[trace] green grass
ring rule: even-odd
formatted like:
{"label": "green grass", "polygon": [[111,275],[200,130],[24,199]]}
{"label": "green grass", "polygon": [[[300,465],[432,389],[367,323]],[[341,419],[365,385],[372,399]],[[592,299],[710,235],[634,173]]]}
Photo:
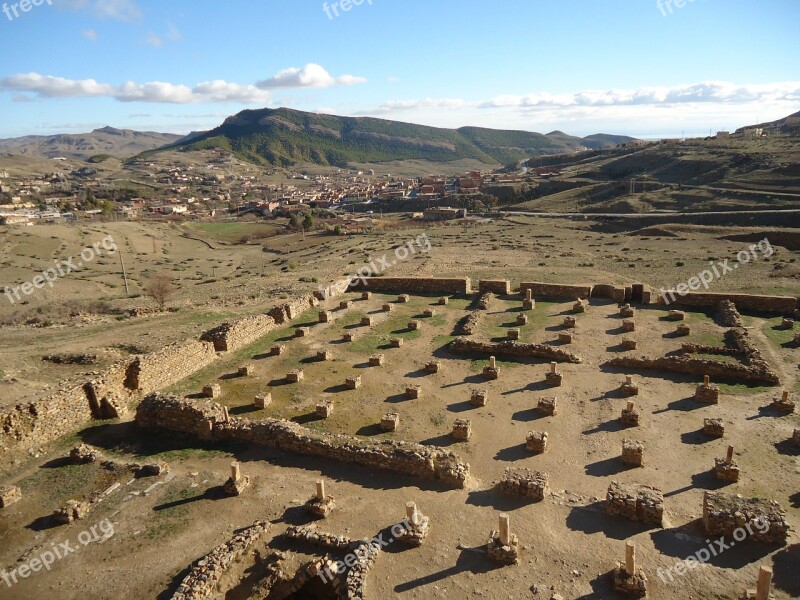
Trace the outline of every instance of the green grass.
{"label": "green grass", "polygon": [[762,331],[765,335],[775,346],[780,348],[785,344],[792,342],[795,334],[795,330],[787,329],[775,329],[776,326],[780,328],[782,321],[782,317],[767,320],[762,327]]}
{"label": "green grass", "polygon": [[732,396],[754,396],[765,393],[776,388],[768,386],[763,386],[743,383],[735,384],[720,383],[719,386],[721,394]]}

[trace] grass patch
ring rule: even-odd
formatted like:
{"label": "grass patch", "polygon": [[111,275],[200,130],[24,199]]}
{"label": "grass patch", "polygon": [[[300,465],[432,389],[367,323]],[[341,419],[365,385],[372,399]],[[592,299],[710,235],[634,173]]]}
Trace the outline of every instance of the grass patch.
{"label": "grass patch", "polygon": [[782,321],[782,317],[767,320],[762,327],[762,331],[766,337],[770,340],[773,345],[780,348],[785,344],[790,343],[794,339],[795,331],[790,329],[784,329],[780,328]]}

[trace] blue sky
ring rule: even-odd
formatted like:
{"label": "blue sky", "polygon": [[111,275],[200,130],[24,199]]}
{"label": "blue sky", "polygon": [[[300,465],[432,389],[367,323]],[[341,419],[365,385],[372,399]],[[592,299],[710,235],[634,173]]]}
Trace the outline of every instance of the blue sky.
{"label": "blue sky", "polygon": [[341,1],[292,0],[38,0],[24,12],[19,0],[0,2],[0,137],[87,131],[103,125],[180,133],[215,127],[227,116],[246,108],[287,106],[301,110],[386,118],[446,127],[470,125],[548,132],[557,128],[579,136],[603,131],[647,137],[700,134],[775,119],[800,110],[800,3],[796,0],[503,0],[366,0],[344,12]]}

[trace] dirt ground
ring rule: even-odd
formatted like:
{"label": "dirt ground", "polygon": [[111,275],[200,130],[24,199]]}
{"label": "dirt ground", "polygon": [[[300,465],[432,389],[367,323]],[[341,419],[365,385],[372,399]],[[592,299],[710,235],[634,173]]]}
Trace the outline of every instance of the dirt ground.
{"label": "dirt ground", "polygon": [[[315,479],[325,478],[338,507],[319,529],[356,538],[370,538],[403,518],[405,502],[413,500],[432,521],[432,532],[422,548],[404,551],[389,545],[368,577],[373,598],[548,598],[552,590],[569,599],[612,598],[606,574],[624,555],[624,540],[635,540],[640,563],[650,579],[650,598],[733,599],[754,584],[761,563],[775,567],[775,600],[797,597],[800,458],[785,442],[800,423],[798,415],[779,419],[763,408],[780,390],[723,383],[721,404],[707,407],[693,402],[696,377],[649,372],[634,375],[641,388],[636,403],[642,414],[641,427],[623,430],[616,420],[626,401],[616,392],[626,373],[602,364],[619,353],[620,325],[616,304],[596,302],[579,318],[575,342],[568,348],[585,359],[581,365],[561,365],[564,387],[549,390],[543,382],[548,365],[541,361],[500,361],[500,379],[486,383],[480,374],[486,359],[451,356],[446,349],[454,326],[472,299],[455,297],[448,306],[434,306],[438,299],[416,296],[387,315],[379,307],[395,297],[378,295],[340,311],[332,301],[336,322],[317,325],[317,310],[174,387],[173,392],[191,396],[212,379],[223,385],[221,401],[240,417],[285,416],[322,430],[379,439],[389,437],[451,448],[471,464],[471,478],[465,490],[451,490],[403,476],[258,448],[204,445],[169,434],[140,433],[127,422],[94,426],[3,469],[4,479],[21,485],[25,500],[0,514],[0,564],[8,570],[50,548],[52,543],[78,539],[83,531],[107,518],[115,525],[113,537],[91,544],[11,587],[0,585],[0,597],[116,598],[168,597],[193,561],[258,518],[275,522],[265,542],[281,548],[286,545],[270,539],[288,525],[306,521],[298,507],[313,494]],[[724,491],[774,499],[787,510],[794,533],[785,548],[742,543],[685,576],[664,583],[656,574],[706,546],[701,520],[703,490],[720,488],[708,473],[715,457],[723,456],[729,443],[735,447],[743,478]],[[86,520],[55,529],[45,517],[66,500],[109,487],[114,482],[99,465],[71,466],[58,461],[80,440],[95,445],[112,458],[141,461],[162,458],[170,462],[170,474],[154,480],[125,478]],[[657,530],[603,515],[601,501],[611,480],[651,484],[665,491],[665,527]],[[534,505],[492,489],[506,468],[522,466],[550,473],[550,495]],[[796,350],[779,342],[773,321],[747,316],[747,325],[790,389],[797,385]],[[644,354],[660,355],[680,347],[664,310],[638,310],[636,338]],[[496,568],[482,550],[500,512],[507,512],[524,548],[520,565]],[[554,343],[572,303],[538,302],[521,334],[524,341]],[[518,297],[496,298],[475,338],[502,338],[522,308]],[[219,492],[232,457],[242,461],[242,472],[253,479],[253,488],[241,498],[223,498]],[[721,344],[723,331],[707,313],[692,312],[693,342]],[[619,461],[622,438],[645,442],[645,467],[625,470]],[[535,457],[524,450],[525,433],[532,430],[549,432],[548,452]],[[727,428],[724,440],[709,441],[698,431],[707,416],[723,417]],[[470,442],[453,443],[449,435],[454,418],[471,418],[474,432]],[[558,413],[541,419],[533,410],[540,396],[558,395]],[[400,412],[401,426],[394,434],[381,434],[377,424],[383,412]],[[310,415],[321,397],[336,400],[333,418],[319,422]],[[490,390],[489,405],[475,409],[467,402],[473,386]],[[405,325],[432,305],[438,313],[413,333]],[[264,411],[252,410],[253,395],[271,390],[274,403]],[[407,382],[422,384],[423,398],[406,401],[401,395]],[[302,384],[283,384],[284,373],[301,366],[306,374]],[[345,376],[361,374],[364,386],[354,392],[341,389]],[[443,362],[443,371],[429,376],[420,368],[434,356]],[[367,367],[366,358],[379,351],[387,356],[385,367]],[[235,377],[236,368],[249,361],[257,367],[251,377]],[[313,358],[321,347],[334,351],[334,361],[320,363]],[[282,357],[264,356],[276,341],[288,345]],[[374,314],[377,322],[371,329],[357,326],[363,314]],[[403,349],[384,348],[390,337],[405,337]],[[292,338],[296,326],[313,326],[309,337]],[[310,549],[290,546],[299,565]],[[246,584],[235,588],[227,597],[246,597]],[[353,344],[339,343],[346,330],[357,335]],[[242,574],[252,574],[252,565],[243,564]]]}

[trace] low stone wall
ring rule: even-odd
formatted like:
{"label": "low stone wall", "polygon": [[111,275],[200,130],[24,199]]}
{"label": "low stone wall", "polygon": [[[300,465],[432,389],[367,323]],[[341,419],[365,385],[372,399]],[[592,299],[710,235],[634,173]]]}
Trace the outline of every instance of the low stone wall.
{"label": "low stone wall", "polygon": [[490,292],[496,294],[503,295],[507,295],[511,293],[511,282],[508,280],[480,280],[478,287],[479,292],[484,293]]}
{"label": "low stone wall", "polygon": [[742,327],[743,325],[740,314],[734,303],[729,300],[722,300],[719,305],[719,320],[722,326],[727,327]]}
{"label": "low stone wall", "polygon": [[704,375],[720,378],[768,383],[774,385],[780,384],[780,380],[777,374],[763,365],[753,365],[731,364],[718,361],[698,359],[687,356],[668,356],[660,358],[634,357],[618,357],[604,364],[628,369],[651,370],[657,370]]}
{"label": "low stone wall", "polygon": [[78,428],[85,423],[91,421],[94,416],[82,384],[80,384],[62,388],[52,395],[26,404],[19,404],[14,407],[0,412],[0,451],[4,451],[15,445],[23,443],[31,446],[46,443]]}
{"label": "low stone wall", "polygon": [[277,327],[274,317],[267,315],[256,315],[231,323],[225,323],[203,334],[199,340],[213,343],[216,352],[228,352],[237,350],[250,344],[267,335]]}
{"label": "low stone wall", "polygon": [[523,296],[524,296],[529,288],[532,292],[533,296],[537,297],[574,300],[578,298],[588,299],[592,296],[593,285],[561,284],[552,284],[536,282],[530,283],[521,283],[520,290]]}
{"label": "low stone wall", "polygon": [[454,330],[454,335],[459,336],[468,336],[472,335],[476,332],[482,313],[478,311],[473,311],[458,321]]}
{"label": "low stone wall", "polygon": [[352,281],[350,289],[388,293],[428,294],[432,293],[441,294],[466,294],[471,293],[471,278],[400,278],[378,277],[374,278],[356,279]]}
{"label": "low stone wall", "polygon": [[[683,296],[672,290],[668,290],[666,295],[672,305],[677,305],[697,307],[717,307],[724,301],[732,302],[740,309],[764,313],[772,313],[786,315],[791,315],[798,306],[798,298],[793,296],[778,296],[723,293],[689,292]],[[654,300],[659,304],[666,304],[663,295],[657,295]],[[672,300],[674,294],[674,303]]]}
{"label": "low stone wall", "polygon": [[711,536],[732,536],[737,529],[746,528],[746,539],[768,543],[785,544],[789,533],[789,528],[784,511],[777,502],[754,498],[749,499],[736,495],[707,491],[704,496],[703,507],[703,521],[707,534]]}
{"label": "low stone wall", "polygon": [[197,561],[176,592],[171,600],[195,600],[217,598],[223,590],[218,589],[223,576],[230,570],[232,564],[241,559],[269,528],[269,523],[258,521],[249,528],[239,531],[232,539],[216,548],[201,559]]}
{"label": "low stone wall", "polygon": [[187,377],[212,363],[217,357],[213,343],[192,340],[191,341],[179,343],[168,346],[157,352],[136,357],[127,370],[125,380],[125,388],[143,394],[147,394],[173,384]]}
{"label": "low stone wall", "polygon": [[309,309],[320,304],[318,299],[315,295],[311,294],[277,306],[268,312],[268,315],[273,318],[275,323],[280,325],[285,324],[293,320]]}
{"label": "low stone wall", "polygon": [[343,435],[334,435],[313,431],[291,421],[270,419],[251,421],[226,416],[224,407],[210,401],[197,402],[159,394],[152,394],[143,400],[137,410],[136,421],[142,428],[163,429],[194,434],[205,439],[238,441],[276,448],[300,454],[322,457],[406,474],[426,479],[436,479],[457,487],[464,487],[470,466],[453,453],[429,446],[387,440],[379,443],[370,442]]}
{"label": "low stone wall", "polygon": [[626,298],[626,293],[625,286],[620,286],[601,284],[592,286],[591,295],[592,298],[608,299],[620,303],[624,302]]}
{"label": "low stone wall", "polygon": [[655,487],[635,484],[622,484],[613,480],[607,491],[605,510],[608,515],[619,516],[627,519],[661,527],[663,523],[664,503],[663,492]]}
{"label": "low stone wall", "polygon": [[583,360],[578,356],[570,352],[546,345],[521,343],[513,341],[507,341],[496,343],[481,342],[469,340],[459,337],[452,341],[448,347],[449,351],[454,354],[487,354],[495,356],[531,357],[546,359],[550,361],[574,363],[580,364]]}

